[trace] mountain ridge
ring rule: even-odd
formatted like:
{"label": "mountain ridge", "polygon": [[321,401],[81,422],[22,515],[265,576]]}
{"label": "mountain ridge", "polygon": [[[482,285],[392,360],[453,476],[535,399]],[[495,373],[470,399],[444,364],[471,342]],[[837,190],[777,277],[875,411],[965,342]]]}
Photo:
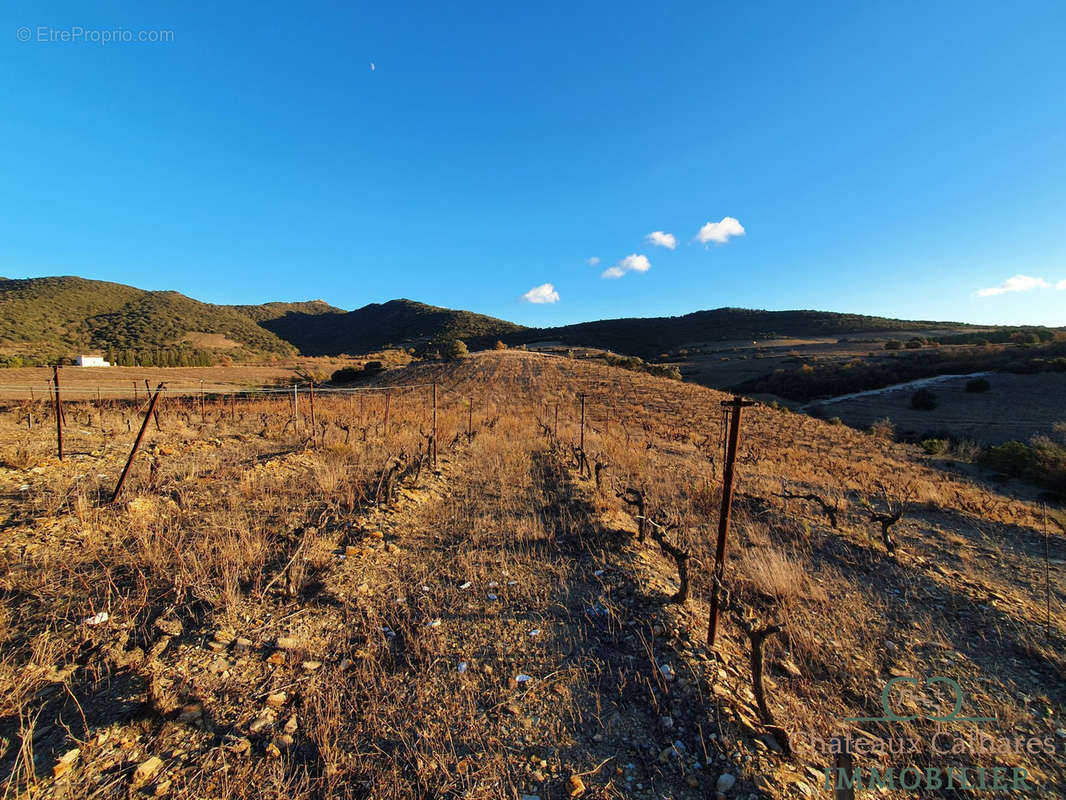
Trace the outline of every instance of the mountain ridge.
{"label": "mountain ridge", "polygon": [[459,338],[473,348],[491,347],[498,341],[513,346],[553,340],[568,346],[594,347],[647,358],[696,343],[731,340],[927,330],[940,327],[961,330],[993,327],[941,321],[902,320],[875,316],[811,310],[768,311],[730,307],[696,311],[672,317],[637,317],[599,320],[546,328],[527,327],[495,317],[400,298],[347,311],[320,300],[223,306],[199,301],[174,291],[147,291],[123,284],[68,276],[0,280],[0,357],[20,357],[41,362],[68,357],[82,351],[149,350],[197,348],[242,359],[311,356],[362,355],[390,347],[425,349],[440,339]]}

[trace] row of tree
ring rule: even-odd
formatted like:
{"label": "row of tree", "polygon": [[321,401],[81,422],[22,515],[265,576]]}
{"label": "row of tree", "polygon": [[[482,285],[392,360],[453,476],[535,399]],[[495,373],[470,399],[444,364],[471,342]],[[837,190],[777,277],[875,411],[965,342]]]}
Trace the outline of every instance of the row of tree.
{"label": "row of tree", "polygon": [[167,367],[203,366],[211,366],[218,363],[218,354],[209,350],[186,348],[166,348],[137,350],[130,349],[108,350],[104,358],[112,364],[120,366],[144,366]]}

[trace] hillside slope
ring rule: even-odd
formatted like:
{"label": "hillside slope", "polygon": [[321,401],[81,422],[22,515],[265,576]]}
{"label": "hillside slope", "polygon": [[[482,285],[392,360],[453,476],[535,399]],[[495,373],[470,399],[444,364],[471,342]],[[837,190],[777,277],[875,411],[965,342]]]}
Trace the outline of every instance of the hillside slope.
{"label": "hillside slope", "polygon": [[493,341],[508,334],[515,334],[524,330],[521,326],[499,319],[466,311],[437,307],[405,299],[397,299],[381,304],[371,304],[349,312],[338,311],[322,313],[293,309],[269,319],[261,319],[260,325],[296,346],[304,355],[360,354],[382,349],[388,346],[416,346],[440,337],[453,337],[466,340]]}
{"label": "hillside slope", "polygon": [[683,316],[609,319],[550,328],[533,328],[505,337],[506,344],[517,344],[548,340],[560,341],[567,345],[596,347],[645,358],[653,358],[664,352],[695,343],[729,340],[759,340],[777,337],[826,337],[871,332],[922,330],[933,328],[966,329],[976,327],[952,322],[912,321],[853,314],[808,310],[768,311],[727,307],[690,313]]}
{"label": "hillside slope", "polygon": [[856,334],[929,330],[935,327],[961,331],[978,328],[957,323],[900,320],[820,311],[766,311],[732,308],[701,311],[675,317],[609,319],[558,327],[529,328],[498,318],[401,299],[345,311],[320,300],[301,302],[272,302],[259,305],[217,305],[199,302],[176,292],[151,292],[119,284],[67,276],[18,280],[0,279],[0,300],[5,312],[0,323],[0,355],[15,354],[46,361],[80,350],[134,349],[147,350],[183,345],[244,352],[259,355],[300,353],[313,356],[359,355],[390,347],[419,347],[438,338],[463,338],[473,349],[492,347],[498,339],[512,345],[558,340],[567,345],[601,348],[649,359],[684,346],[708,342],[771,339],[775,337],[830,337]]}
{"label": "hillside slope", "polygon": [[331,305],[321,300],[312,300],[301,302],[286,302],[274,301],[256,305],[238,305],[224,306],[249,317],[260,324],[281,318],[289,314],[301,314],[311,316],[321,314],[344,313],[343,309]]}
{"label": "hillside slope", "polygon": [[147,291],[120,284],[67,276],[0,281],[0,353],[24,355],[41,361],[69,357],[80,351],[148,350],[187,346],[261,354],[292,354],[294,348],[257,324],[250,316],[228,307],[203,303],[172,291]]}

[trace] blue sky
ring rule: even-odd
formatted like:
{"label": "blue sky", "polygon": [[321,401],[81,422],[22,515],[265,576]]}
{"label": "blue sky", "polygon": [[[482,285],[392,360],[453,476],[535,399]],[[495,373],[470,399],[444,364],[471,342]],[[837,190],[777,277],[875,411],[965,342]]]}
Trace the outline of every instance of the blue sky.
{"label": "blue sky", "polygon": [[[321,298],[347,309],[402,296],[542,326],[605,317],[675,314],[711,307],[812,308],[915,318],[1066,325],[1066,174],[1066,5],[1059,2],[658,4],[288,3],[72,3],[17,1],[0,9],[0,276],[72,274],[182,292],[206,301],[239,303]],[[169,42],[100,41],[162,30]],[[674,236],[674,248],[646,240],[655,231]],[[736,219],[711,230],[718,240],[698,241],[702,227]],[[535,298],[557,302],[527,303],[521,296],[550,282]],[[620,264],[622,277],[600,277]]]}

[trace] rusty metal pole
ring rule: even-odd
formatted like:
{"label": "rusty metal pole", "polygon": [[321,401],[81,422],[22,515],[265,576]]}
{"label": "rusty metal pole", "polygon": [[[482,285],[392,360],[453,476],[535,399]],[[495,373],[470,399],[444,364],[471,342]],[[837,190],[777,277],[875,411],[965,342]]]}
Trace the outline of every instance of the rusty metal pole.
{"label": "rusty metal pole", "polygon": [[1046,503],[1042,503],[1043,517],[1044,553],[1045,567],[1045,586],[1046,608],[1046,624],[1045,628],[1046,640],[1050,642],[1051,634],[1051,605],[1050,572],[1049,539],[1047,521],[1047,508]]}
{"label": "rusty metal pole", "polygon": [[298,384],[294,383],[293,386],[293,403],[294,425],[294,429],[298,430],[300,420],[298,406]]}
{"label": "rusty metal pole", "polygon": [[[833,739],[835,753],[832,771],[833,779],[831,785],[825,788],[832,788],[834,795],[834,800],[855,800],[855,790],[850,780],[854,769],[854,761],[846,739],[838,737]],[[841,776],[847,776],[848,780],[841,780]]]}
{"label": "rusty metal pole", "polygon": [[434,380],[432,387],[433,419],[433,425],[432,434],[433,438],[432,445],[432,466],[436,470],[437,462],[437,384]]}
{"label": "rusty metal pole", "polygon": [[728,447],[724,469],[721,504],[715,560],[708,633],[708,648],[714,648],[718,623],[721,581],[724,575],[724,565],[726,542],[730,519],[735,471],[735,463],[740,431],[742,408],[754,405],[753,401],[746,401],[737,395],[730,401],[723,401],[722,406],[731,409],[731,422],[729,432]]}
{"label": "rusty metal pole", "polygon": [[582,452],[584,451],[585,429],[585,400],[586,396],[583,392],[580,396],[581,403],[580,420],[580,442],[579,447]]}
{"label": "rusty metal pole", "polygon": [[149,423],[153,415],[157,401],[163,388],[164,384],[160,382],[152,396],[142,424],[134,443],[130,454],[111,498],[110,502],[115,503],[120,495],[130,469],[133,463]]}
{"label": "rusty metal pole", "polygon": [[57,438],[57,449],[59,461],[63,461],[63,415],[61,395],[60,390],[59,369],[58,365],[53,365],[53,377],[55,396],[55,407]]}

